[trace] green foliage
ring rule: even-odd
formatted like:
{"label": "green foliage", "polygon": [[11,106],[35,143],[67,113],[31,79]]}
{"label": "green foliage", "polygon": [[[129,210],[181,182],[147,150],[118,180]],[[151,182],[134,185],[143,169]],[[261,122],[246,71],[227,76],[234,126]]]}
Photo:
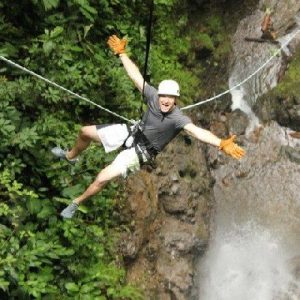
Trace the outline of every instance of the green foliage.
{"label": "green foliage", "polygon": [[287,71],[283,79],[278,85],[275,90],[275,93],[279,95],[284,95],[286,96],[299,97],[300,93],[299,79],[300,77],[300,51],[298,51],[295,56],[293,60],[289,66]]}
{"label": "green foliage", "polygon": [[230,41],[225,25],[222,20],[220,16],[211,14],[205,18],[200,31],[195,34],[195,40],[198,47],[211,51],[214,59],[217,62],[224,58],[231,50]]}
{"label": "green foliage", "polygon": [[[0,214],[1,218],[0,235],[3,245],[0,250],[0,295],[13,299],[142,299],[141,292],[125,283],[125,271],[114,263],[117,256],[115,244],[118,236],[118,221],[113,213],[116,201],[116,185],[112,184],[103,192],[81,208],[77,219],[65,222],[58,218],[58,212],[89,185],[101,167],[112,160],[112,155],[107,156],[95,146],[90,148],[81,158],[80,164],[71,168],[65,162],[54,161],[49,149],[57,144],[67,148],[71,146],[82,123],[104,123],[112,121],[110,116],[54,88],[7,65],[1,63],[0,92],[0,134],[1,138],[0,153]],[[61,1],[52,1],[32,1],[33,5],[29,10],[18,3],[11,2],[14,14],[22,11],[22,17],[14,15],[10,17],[8,8],[0,19],[2,33],[1,54],[15,60],[32,70],[111,109],[131,117],[136,117],[140,101],[133,86],[114,57],[108,55],[105,43],[108,33],[95,30],[101,20],[96,18],[99,11],[112,10],[106,1],[102,1],[95,10],[89,1],[69,1],[67,6]],[[102,28],[109,26],[115,30],[114,20]],[[36,15],[35,25],[29,20]],[[0,7],[5,8],[7,4],[1,1]],[[13,24],[17,18],[22,21],[18,24]],[[116,1],[114,5],[124,6]],[[121,82],[119,90],[117,82]]]}
{"label": "green foliage", "polygon": [[[119,195],[117,183],[113,183],[107,186],[103,192],[81,206],[77,217],[68,221],[61,220],[58,214],[73,198],[86,189],[103,166],[112,161],[114,154],[108,156],[94,144],[81,156],[78,164],[71,166],[65,162],[54,160],[49,150],[57,144],[67,149],[71,147],[82,124],[96,124],[120,121],[95,107],[68,94],[1,61],[0,70],[0,200],[0,237],[3,242],[0,249],[0,295],[12,299],[144,299],[140,292],[126,283],[124,270],[118,256],[116,244],[120,229],[118,216],[114,211]],[[56,0],[6,1],[0,0],[0,54],[11,59],[33,71],[128,118],[138,119],[141,97],[126,74],[119,60],[108,49],[106,42],[109,35],[116,33],[122,36],[127,36],[129,41],[128,52],[140,67],[144,65],[149,5],[141,0],[130,1]],[[153,28],[153,33],[148,70],[151,76],[151,83],[156,86],[163,78],[173,78],[180,82],[184,103],[192,102],[200,81],[191,68],[184,65],[190,55],[192,34],[185,31],[189,18],[185,10],[187,2],[182,0],[156,0],[155,5],[156,24]]]}
{"label": "green foliage", "polygon": [[49,10],[53,8],[56,8],[58,6],[59,2],[59,0],[42,0],[42,2],[45,8],[45,10]]}
{"label": "green foliage", "polygon": [[202,47],[206,48],[210,50],[214,50],[214,44],[210,36],[206,33],[200,33],[198,36],[198,40],[201,45],[201,47]]}
{"label": "green foliage", "polygon": [[36,298],[40,298],[44,295],[52,295],[57,297],[63,292],[65,299],[101,299],[119,299],[126,295],[130,299],[142,299],[139,292],[124,283],[124,271],[110,262],[110,255],[106,244],[108,240],[107,233],[97,225],[97,219],[94,224],[78,221],[78,223],[60,221],[56,215],[56,210],[51,201],[26,188],[20,183],[16,181],[7,168],[0,173],[1,194],[7,193],[0,205],[0,214],[2,221],[0,228],[0,236],[5,242],[0,251],[0,288],[13,298],[22,296],[30,295]]}

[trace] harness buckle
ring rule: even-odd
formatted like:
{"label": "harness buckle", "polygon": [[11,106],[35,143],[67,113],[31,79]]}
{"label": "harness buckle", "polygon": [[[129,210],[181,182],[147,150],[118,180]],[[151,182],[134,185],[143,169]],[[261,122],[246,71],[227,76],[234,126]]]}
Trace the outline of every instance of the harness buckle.
{"label": "harness buckle", "polygon": [[154,160],[158,152],[152,145],[143,132],[144,128],[144,124],[143,120],[138,120],[140,121],[135,122],[135,124],[131,126],[128,126],[128,130],[129,134],[127,138],[124,143],[124,146],[127,148],[134,147],[139,160],[140,166],[146,165],[150,165],[153,168],[155,168],[155,164]]}

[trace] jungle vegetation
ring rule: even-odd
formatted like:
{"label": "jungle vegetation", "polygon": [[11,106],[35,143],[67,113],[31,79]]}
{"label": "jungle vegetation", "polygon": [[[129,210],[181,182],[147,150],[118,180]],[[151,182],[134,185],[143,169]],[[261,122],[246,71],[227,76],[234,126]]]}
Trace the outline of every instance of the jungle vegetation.
{"label": "jungle vegetation", "polygon": [[[0,234],[1,241],[0,254],[0,299],[143,299],[142,292],[126,283],[123,265],[116,244],[124,225],[115,207],[122,197],[122,190],[113,182],[101,193],[82,206],[78,215],[74,220],[64,221],[58,216],[61,209],[86,188],[102,167],[113,159],[113,155],[107,155],[95,144],[80,157],[80,162],[74,166],[53,159],[49,150],[57,144],[66,149],[71,147],[80,127],[87,124],[99,124],[121,121],[88,103],[79,100],[18,69],[0,61]],[[137,0],[9,0],[0,0],[0,55],[5,57],[119,114],[131,119],[139,119],[141,97],[128,78],[118,59],[108,49],[106,42],[111,33],[128,39],[128,52],[139,67],[143,67],[145,55],[147,27],[149,12],[149,1]],[[162,78],[173,78],[181,83],[183,105],[190,103],[201,93],[200,67],[196,71],[191,62],[193,47],[204,48],[208,51],[214,51],[216,62],[222,54],[220,43],[225,42],[220,21],[217,17],[205,17],[203,30],[197,32],[188,29],[190,0],[155,0],[154,23],[148,70],[151,83],[156,86]]]}

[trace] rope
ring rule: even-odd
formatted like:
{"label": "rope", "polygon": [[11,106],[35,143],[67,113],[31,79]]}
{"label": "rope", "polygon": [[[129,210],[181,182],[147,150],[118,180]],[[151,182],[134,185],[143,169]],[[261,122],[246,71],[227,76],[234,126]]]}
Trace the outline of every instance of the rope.
{"label": "rope", "polygon": [[[146,78],[148,80],[146,77],[147,77],[147,70],[149,54],[151,42],[151,34],[153,14],[154,5],[154,1],[152,0],[151,0],[150,7],[150,11],[148,23],[147,28],[147,32],[146,49],[145,60],[144,64],[143,75],[143,81],[142,96],[143,100],[144,98],[144,92]],[[143,102],[141,105],[141,114],[143,110]]]}
{"label": "rope", "polygon": [[[13,66],[23,71],[44,81],[49,84],[66,92],[76,97],[97,107],[103,110],[108,113],[113,115],[123,120],[132,124],[136,124],[134,120],[130,120],[125,117],[118,114],[96,103],[89,99],[71,91],[71,90],[67,89],[48,79],[43,77],[40,75],[2,56],[0,56],[0,59]],[[213,97],[207,99],[203,101],[181,108],[181,110],[186,110],[210,102],[223,96],[224,95],[229,93],[242,85],[253,77],[267,65],[279,52],[291,42],[300,31],[298,29],[285,44],[284,42],[281,47],[262,65],[255,71],[241,82],[229,89]]]}
{"label": "rope", "polygon": [[255,71],[250,75],[242,81],[236,85],[229,89],[217,95],[200,102],[190,105],[181,108],[181,110],[186,110],[212,101],[223,96],[224,95],[229,93],[242,85],[253,77],[259,72],[268,64],[269,64],[272,59],[291,42],[291,40],[295,38],[295,37],[300,31],[300,29],[296,31],[286,43],[283,43],[281,47],[262,65]]}
{"label": "rope", "polygon": [[127,119],[127,118],[120,115],[96,103],[89,99],[71,91],[46,78],[45,78],[38,74],[32,71],[31,71],[24,67],[0,55],[0,59],[13,66],[19,69],[44,81],[49,84],[66,92],[78,98],[95,106],[107,112],[108,113],[113,115],[125,121],[130,123],[135,124],[135,121]]}

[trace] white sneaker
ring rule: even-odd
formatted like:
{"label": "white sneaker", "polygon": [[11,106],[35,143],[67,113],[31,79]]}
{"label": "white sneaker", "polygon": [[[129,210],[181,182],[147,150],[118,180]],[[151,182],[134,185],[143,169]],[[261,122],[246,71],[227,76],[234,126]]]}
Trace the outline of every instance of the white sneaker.
{"label": "white sneaker", "polygon": [[73,164],[73,165],[77,162],[78,162],[79,159],[77,158],[72,159],[68,159],[66,156],[67,151],[62,149],[63,148],[57,147],[55,147],[51,149],[52,154],[58,158],[65,160],[71,164]]}
{"label": "white sneaker", "polygon": [[71,219],[74,215],[79,206],[79,205],[74,202],[73,202],[65,208],[60,214],[63,218],[67,219]]}

